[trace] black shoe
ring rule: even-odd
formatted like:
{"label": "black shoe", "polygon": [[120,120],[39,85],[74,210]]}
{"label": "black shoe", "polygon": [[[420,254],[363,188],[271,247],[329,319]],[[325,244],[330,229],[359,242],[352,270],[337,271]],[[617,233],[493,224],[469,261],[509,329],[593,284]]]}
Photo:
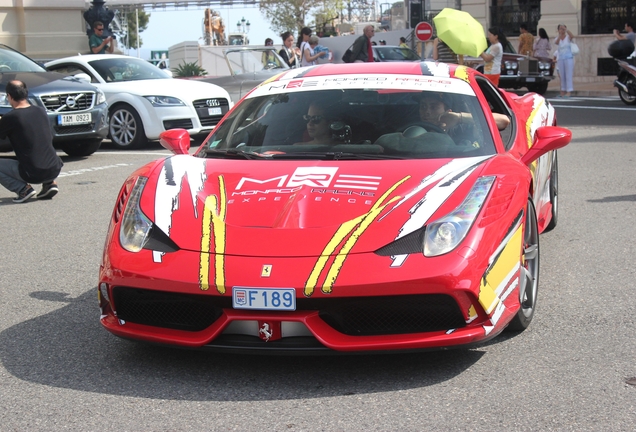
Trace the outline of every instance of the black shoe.
{"label": "black shoe", "polygon": [[57,194],[59,190],[57,184],[53,182],[47,184],[43,184],[42,187],[41,191],[37,194],[36,198],[39,199],[51,199]]}
{"label": "black shoe", "polygon": [[13,201],[15,203],[23,203],[29,199],[36,195],[36,192],[28,183]]}

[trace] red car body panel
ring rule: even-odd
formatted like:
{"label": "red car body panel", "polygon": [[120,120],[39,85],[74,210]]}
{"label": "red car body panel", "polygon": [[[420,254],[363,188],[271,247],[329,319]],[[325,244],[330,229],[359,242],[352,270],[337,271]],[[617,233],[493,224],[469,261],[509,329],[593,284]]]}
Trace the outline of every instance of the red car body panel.
{"label": "red car body panel", "polygon": [[[215,346],[217,339],[225,336],[233,323],[267,324],[268,337],[262,341],[262,350],[284,339],[286,327],[299,322],[323,348],[335,351],[373,351],[423,349],[465,345],[487,340],[502,331],[520,309],[516,272],[522,262],[523,213],[530,193],[536,208],[541,232],[550,221],[551,204],[546,192],[549,162],[536,162],[529,168],[519,161],[533,144],[535,128],[555,123],[553,111],[542,98],[532,94],[519,97],[505,93],[503,97],[512,109],[516,135],[513,145],[506,150],[492,117],[486,116],[498,154],[464,159],[365,160],[261,160],[209,159],[180,155],[154,162],[133,173],[121,189],[108,233],[99,279],[103,327],[121,337],[194,348]],[[452,299],[461,315],[462,327],[401,334],[350,335],[340,331],[316,309],[304,306],[292,311],[246,310],[231,307],[232,287],[293,288],[299,301],[315,301],[408,298],[403,296],[441,296]],[[384,255],[377,251],[395,241],[415,223],[430,223],[452,212],[466,200],[479,177],[496,178],[484,204],[460,245],[446,254],[427,258],[421,253]],[[219,317],[204,328],[193,331],[123,320],[117,313],[119,306],[115,291],[119,287],[150,293],[180,294],[219,301]],[[180,248],[172,253],[147,250],[132,253],[123,248],[119,239],[123,215],[135,181],[140,177],[148,178],[138,208]],[[354,74],[385,75],[398,74],[422,77],[421,63],[377,63],[319,66],[297,71],[295,79]],[[485,112],[488,103],[475,83],[476,71],[451,66],[448,82],[459,78],[471,84]],[[443,179],[457,179],[449,192]],[[269,83],[285,82],[284,74]],[[351,187],[362,181],[365,189]],[[250,99],[250,94],[234,110]],[[438,204],[424,208],[432,200]]]}

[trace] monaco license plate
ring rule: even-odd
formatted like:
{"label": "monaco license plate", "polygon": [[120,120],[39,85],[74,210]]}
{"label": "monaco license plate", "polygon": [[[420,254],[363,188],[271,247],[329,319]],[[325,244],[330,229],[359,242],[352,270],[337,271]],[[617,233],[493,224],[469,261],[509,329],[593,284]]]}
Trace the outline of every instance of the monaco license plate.
{"label": "monaco license plate", "polygon": [[261,288],[239,287],[233,287],[233,309],[271,310],[294,311],[296,308],[296,301],[295,290],[292,288]]}
{"label": "monaco license plate", "polygon": [[221,115],[222,113],[222,108],[220,107],[214,107],[212,108],[208,108],[208,115],[212,116],[215,115]]}
{"label": "monaco license plate", "polygon": [[86,113],[82,114],[68,114],[58,115],[58,125],[68,125],[87,124],[92,122],[92,117],[91,113]]}

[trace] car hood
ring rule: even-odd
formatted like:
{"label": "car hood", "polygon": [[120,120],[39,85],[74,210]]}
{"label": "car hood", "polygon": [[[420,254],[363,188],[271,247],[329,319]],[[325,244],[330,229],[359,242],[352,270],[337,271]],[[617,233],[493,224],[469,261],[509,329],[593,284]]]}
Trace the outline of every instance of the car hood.
{"label": "car hood", "polygon": [[53,72],[6,72],[0,74],[0,85],[3,89],[11,80],[20,80],[26,84],[31,93],[38,94],[56,92],[87,91],[95,91],[95,87],[85,82],[78,79],[65,77],[64,75]]}
{"label": "car hood", "polygon": [[168,78],[169,79],[161,79],[130,81],[126,81],[103,84],[99,87],[108,95],[116,94],[122,92],[134,94],[141,96],[172,96],[180,99],[191,100],[213,97],[217,98],[224,97],[229,99],[229,96],[225,90],[215,84],[194,81]]}
{"label": "car hood", "polygon": [[274,256],[312,256],[331,253],[325,245],[350,241],[351,253],[369,252],[421,227],[443,206],[450,206],[447,211],[454,209],[463,198],[456,202],[454,196],[465,196],[488,157],[397,161],[249,161],[206,159],[183,155],[167,158],[151,172],[140,202],[141,210],[182,249],[197,251],[208,250],[231,255]]}

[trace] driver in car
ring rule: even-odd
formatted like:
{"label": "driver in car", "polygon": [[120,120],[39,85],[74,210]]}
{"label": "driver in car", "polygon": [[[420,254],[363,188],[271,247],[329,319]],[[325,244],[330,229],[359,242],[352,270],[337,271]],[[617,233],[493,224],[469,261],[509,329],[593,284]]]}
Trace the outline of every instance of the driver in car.
{"label": "driver in car", "polygon": [[[459,129],[467,129],[466,127],[462,128],[462,126],[472,126],[474,122],[471,114],[467,112],[455,112],[451,111],[441,93],[431,92],[426,92],[421,95],[419,99],[419,112],[421,120],[432,124],[441,128],[448,133],[451,137],[456,138],[452,135],[460,135],[466,132]],[[510,120],[508,116],[497,113],[492,113],[499,130],[503,130],[510,124]]]}

